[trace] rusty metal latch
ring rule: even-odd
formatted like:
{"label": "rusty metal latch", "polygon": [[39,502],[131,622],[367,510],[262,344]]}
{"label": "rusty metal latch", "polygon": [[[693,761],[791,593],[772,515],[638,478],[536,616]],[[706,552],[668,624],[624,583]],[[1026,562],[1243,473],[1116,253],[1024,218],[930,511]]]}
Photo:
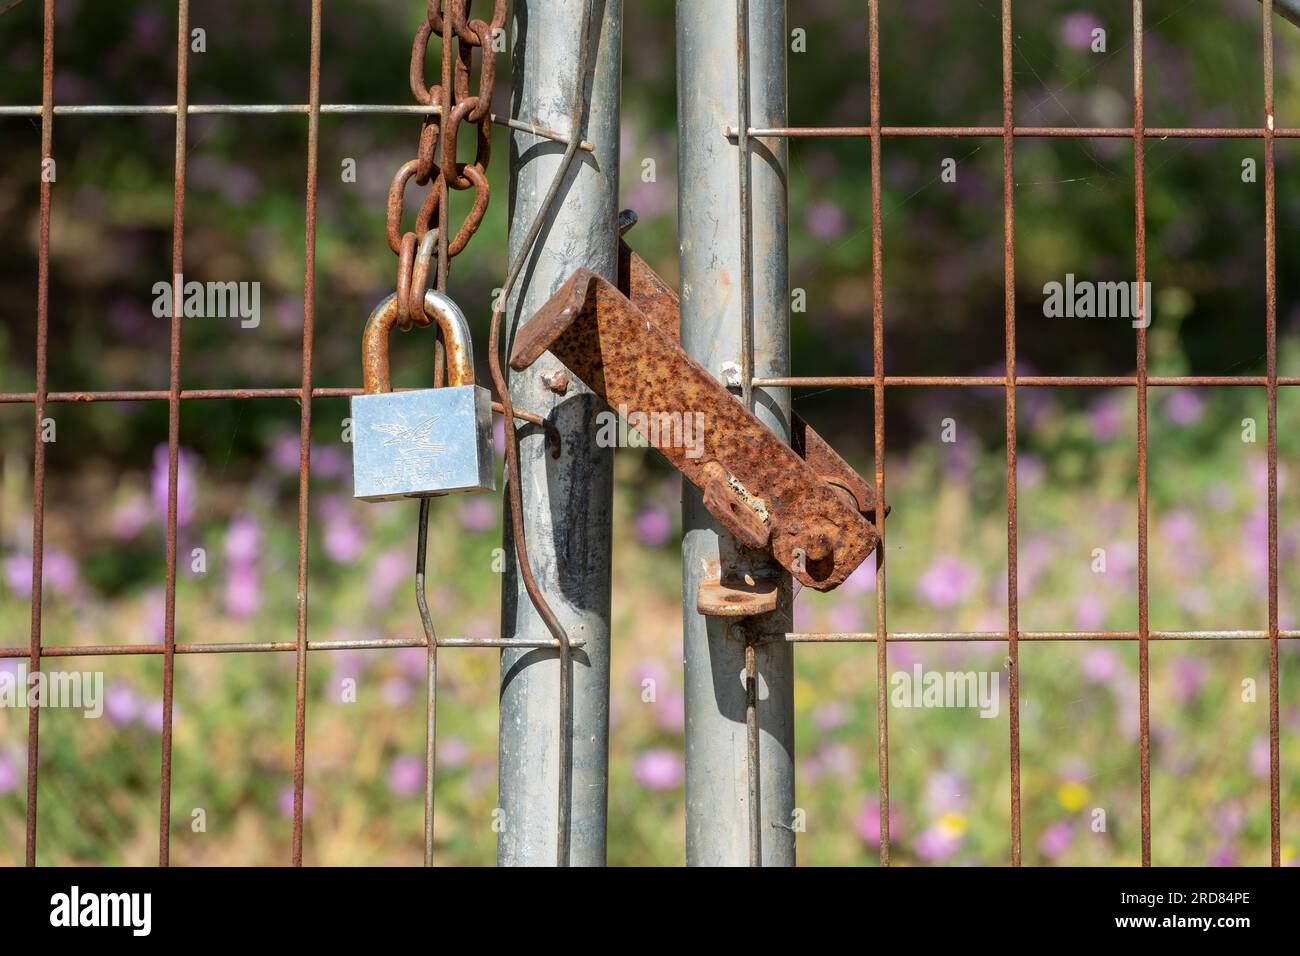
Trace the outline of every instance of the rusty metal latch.
{"label": "rusty metal latch", "polygon": [[875,491],[806,422],[792,414],[790,445],[768,428],[679,344],[679,295],[622,241],[618,287],[586,268],[575,273],[519,331],[511,353],[511,368],[522,371],[547,350],[621,415],[640,411],[642,421],[681,421],[687,416],[703,415],[699,443],[681,443],[679,429],[651,427],[645,437],[691,482],[701,489],[705,506],[724,528],[747,547],[766,551],[804,585],[826,592],[843,582],[878,545]]}

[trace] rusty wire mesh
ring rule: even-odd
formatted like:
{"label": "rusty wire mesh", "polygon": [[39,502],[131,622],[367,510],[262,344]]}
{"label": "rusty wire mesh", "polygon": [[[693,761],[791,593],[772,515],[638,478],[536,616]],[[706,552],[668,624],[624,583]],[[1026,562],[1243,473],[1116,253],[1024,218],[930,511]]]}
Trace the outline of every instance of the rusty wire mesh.
{"label": "rusty wire mesh", "polygon": [[[27,658],[31,674],[39,671],[43,658],[161,655],[163,664],[158,862],[169,864],[172,781],[175,655],[294,652],[296,661],[294,769],[292,799],[292,863],[302,864],[306,741],[307,659],[308,651],[413,648],[427,648],[424,846],[426,866],[432,864],[437,648],[562,647],[558,639],[541,640],[435,636],[423,601],[427,498],[422,501],[415,581],[426,635],[415,637],[316,641],[308,639],[308,541],[312,399],[357,396],[361,388],[318,388],[313,383],[319,124],[321,114],[430,114],[428,104],[396,105],[322,104],[320,99],[322,1],[310,0],[309,103],[190,105],[188,96],[189,0],[178,0],[176,104],[155,106],[112,105],[54,106],[54,0],[43,0],[42,105],[0,107],[0,115],[40,116],[42,162],[52,159],[53,117],[62,114],[121,115],[163,114],[176,116],[171,273],[177,283],[183,274],[188,116],[208,114],[302,114],[308,118],[301,384],[298,388],[182,389],[181,382],[181,309],[171,309],[168,390],[48,391],[51,181],[43,176],[40,187],[35,392],[0,392],[0,404],[34,405],[31,625],[29,646],[0,646],[0,658]],[[48,646],[42,642],[42,582],[47,468],[41,427],[50,403],[168,401],[165,607],[163,644]],[[296,399],[300,403],[297,544],[297,640],[225,643],[177,642],[175,617],[178,520],[178,467],[181,404],[186,401],[284,399]],[[25,830],[25,861],[30,867],[36,864],[40,727],[40,703],[28,712]],[[491,122],[566,146],[552,191],[519,258],[526,256],[578,150],[591,150],[591,144],[522,120],[488,114]],[[584,29],[576,62],[580,76],[586,71],[587,35]],[[579,94],[571,116],[575,130],[581,127],[583,101]],[[513,417],[533,422],[537,416],[518,409]],[[515,282],[521,263],[515,263],[506,290]],[[561,839],[558,854],[564,862],[567,840]],[[590,23],[590,6],[581,24]]]}
{"label": "rusty wire mesh", "polygon": [[[1267,641],[1269,649],[1269,766],[1271,862],[1281,864],[1278,641],[1300,638],[1300,631],[1278,628],[1277,389],[1300,384],[1300,376],[1278,376],[1274,140],[1300,137],[1300,128],[1275,127],[1273,111],[1273,3],[1262,0],[1263,124],[1257,127],[1146,127],[1143,117],[1143,1],[1133,0],[1133,124],[1125,127],[1018,126],[1014,123],[1012,1],[1001,0],[1002,125],[998,126],[887,126],[881,124],[879,0],[868,0],[870,119],[868,126],[753,128],[732,128],[732,137],[854,137],[870,139],[872,375],[754,378],[750,334],[742,383],[746,396],[756,387],[847,387],[873,390],[875,482],[879,500],[885,500],[885,396],[890,387],[1001,387],[1005,388],[1008,612],[1006,631],[889,631],[884,548],[876,550],[876,626],[873,632],[788,632],[763,639],[802,643],[874,643],[876,647],[877,742],[881,863],[889,863],[889,741],[886,684],[889,643],[1006,641],[1009,660],[1011,863],[1021,863],[1021,806],[1018,660],[1020,642],[1130,641],[1138,644],[1142,863],[1151,864],[1149,645],[1151,641]],[[158,863],[169,863],[174,661],[177,654],[294,653],[296,657],[295,755],[292,860],[302,863],[307,652],[328,650],[427,647],[424,637],[320,641],[308,639],[307,550],[311,399],[355,396],[360,388],[315,388],[312,375],[319,116],[331,113],[425,113],[427,107],[320,103],[321,0],[311,0],[309,103],[305,104],[191,105],[188,100],[187,52],[189,1],[178,0],[176,105],[172,106],[54,106],[54,2],[44,0],[42,104],[28,107],[0,107],[0,115],[40,116],[42,160],[51,158],[53,121],[60,114],[126,115],[152,113],[176,116],[172,273],[181,274],[184,257],[187,116],[216,113],[301,114],[308,118],[301,386],[295,388],[183,389],[180,374],[180,316],[172,316],[169,388],[162,390],[51,391],[47,390],[51,183],[41,179],[35,392],[0,392],[0,403],[34,406],[31,629],[29,646],[0,647],[0,658],[27,658],[34,673],[44,658],[162,655],[164,673]],[[1016,365],[1014,152],[1017,138],[1122,138],[1134,143],[1136,285],[1141,290],[1146,272],[1144,153],[1147,138],[1261,139],[1264,146],[1266,316],[1266,375],[1147,375],[1146,329],[1136,330],[1136,375],[1100,376],[1018,375]],[[45,646],[41,622],[46,466],[40,426],[51,403],[165,401],[169,406],[165,634],[163,645]],[[175,638],[178,461],[180,409],[185,401],[283,399],[301,400],[296,641],[241,643],[178,643]],[[1135,387],[1137,396],[1138,624],[1134,631],[1021,631],[1018,626],[1016,444],[1017,389],[1024,387]],[[1168,386],[1265,387],[1267,394],[1268,623],[1266,629],[1152,630],[1148,622],[1147,388]],[[1003,149],[1005,375],[887,375],[885,369],[881,170],[882,140],[911,137],[1001,138]],[[25,862],[36,864],[40,708],[29,709]],[[436,647],[530,646],[526,642],[439,636]],[[495,116],[498,123],[563,143],[564,134]],[[750,792],[757,790],[756,727],[751,737]],[[752,302],[754,276],[748,267],[742,274],[743,301]],[[743,41],[737,71],[743,91],[748,68]],[[742,153],[741,182],[748,179],[748,154]],[[737,0],[743,25],[747,3]]]}
{"label": "rusty wire mesh", "polygon": [[[1005,631],[951,632],[889,631],[887,625],[884,513],[878,515],[882,544],[876,551],[876,627],[874,632],[791,632],[767,638],[797,643],[875,642],[880,854],[882,865],[890,862],[888,684],[888,646],[891,642],[1006,641],[1009,672],[1011,864],[1021,863],[1021,790],[1019,646],[1022,641],[1136,641],[1138,645],[1141,842],[1142,865],[1151,865],[1149,642],[1155,640],[1268,640],[1269,649],[1269,768],[1271,864],[1281,864],[1279,737],[1279,640],[1300,638],[1300,631],[1279,630],[1277,431],[1277,388],[1300,384],[1300,377],[1277,375],[1277,302],[1274,140],[1299,137],[1300,129],[1275,127],[1272,0],[1262,2],[1263,73],[1263,124],[1258,127],[1147,127],[1144,122],[1143,1],[1133,0],[1133,125],[1128,127],[1038,127],[1014,125],[1012,0],[1001,1],[1002,126],[885,126],[881,124],[879,0],[868,0],[870,115],[869,126],[753,128],[729,131],[742,143],[750,137],[858,137],[870,140],[873,374],[867,376],[752,378],[752,355],[745,356],[745,394],[755,387],[854,387],[873,391],[875,480],[878,500],[885,499],[885,398],[888,388],[927,386],[979,387],[1001,386],[1005,389],[1007,521],[1007,627]],[[1148,138],[1262,139],[1264,147],[1266,320],[1266,374],[1262,376],[1148,376],[1146,328],[1137,322],[1135,376],[1018,376],[1016,363],[1014,154],[1016,139],[1123,137],[1134,144],[1137,315],[1146,315],[1142,294],[1146,277],[1145,144]],[[1133,387],[1137,393],[1138,627],[1127,631],[1021,631],[1018,624],[1017,445],[1017,390],[1021,387]],[[1148,474],[1147,388],[1165,386],[1264,386],[1267,391],[1267,505],[1268,617],[1266,630],[1152,630],[1149,625]],[[1003,150],[1004,334],[1006,370],[1002,376],[887,375],[885,369],[881,161],[882,140],[899,137],[1001,138]],[[747,0],[738,0],[741,113],[745,117]],[[750,733],[750,813],[757,816],[757,736]],[[743,297],[752,302],[754,274],[742,269]],[[750,153],[743,152],[741,165],[742,195],[747,195]],[[757,855],[758,828],[751,819],[751,862]]]}

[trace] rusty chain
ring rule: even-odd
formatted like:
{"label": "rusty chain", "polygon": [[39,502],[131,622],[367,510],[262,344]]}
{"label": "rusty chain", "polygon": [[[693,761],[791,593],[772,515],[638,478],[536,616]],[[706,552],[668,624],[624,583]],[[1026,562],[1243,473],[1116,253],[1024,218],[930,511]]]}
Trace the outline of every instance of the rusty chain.
{"label": "rusty chain", "polygon": [[[399,327],[404,331],[431,323],[423,305],[436,247],[435,289],[445,292],[451,258],[461,253],[482,224],[490,196],[488,172],[491,150],[491,102],[496,78],[496,41],[503,33],[509,0],[493,0],[491,22],[470,18],[471,0],[426,0],[426,16],[413,39],[409,77],[415,101],[429,107],[420,134],[416,158],[405,162],[394,176],[387,199],[387,240],[398,259],[396,294],[399,305]],[[555,640],[560,655],[560,779],[557,791],[557,865],[569,865],[569,794],[572,776],[572,757],[568,731],[572,718],[569,637],[538,586],[528,558],[518,477],[520,469],[515,429],[506,427],[507,502],[520,574],[528,595]],[[542,208],[513,264],[491,319],[489,364],[499,400],[492,404],[509,422],[517,418],[542,427],[559,456],[559,433],[548,419],[514,408],[500,367],[499,330],[503,305],[540,230],[544,217],[556,200],[567,169],[581,143],[579,135],[585,110],[583,80],[587,69],[592,0],[587,0],[579,41],[576,97],[565,155]],[[429,498],[420,499],[415,588],[428,657],[429,695],[427,702],[425,808],[426,822],[425,865],[432,865],[432,822],[434,802],[434,687],[438,643],[426,595],[425,561],[428,534]],[[413,231],[402,232],[401,223],[406,189],[411,179],[430,189],[417,214]],[[449,236],[449,191],[474,189],[474,203],[453,238]],[[437,85],[426,84],[425,65],[432,37],[441,37],[441,77]],[[459,134],[466,121],[475,128],[476,144],[473,163],[457,163]],[[471,94],[473,49],[481,50],[478,92]],[[435,387],[443,379],[442,342],[438,343],[435,359]]]}
{"label": "rusty chain", "polygon": [[[396,290],[401,330],[431,324],[423,305],[436,249],[435,289],[445,293],[450,260],[463,251],[483,222],[490,198],[488,173],[491,151],[491,104],[496,74],[497,39],[503,35],[509,0],[492,0],[492,20],[470,19],[471,0],[426,0],[426,15],[414,36],[410,64],[410,87],[417,102],[430,107],[421,129],[416,157],[402,164],[391,183],[387,200],[387,240],[398,259]],[[519,572],[526,593],[553,638],[559,653],[561,722],[557,798],[557,865],[568,866],[572,757],[569,727],[572,721],[571,644],[566,631],[541,590],[528,558],[519,479],[518,435],[506,427],[507,503]],[[504,307],[561,189],[577,150],[593,148],[580,138],[586,111],[584,83],[588,68],[593,1],[586,0],[578,40],[575,94],[565,152],[540,210],[512,261],[505,285],[495,304],[490,325],[489,366],[498,398],[492,405],[510,421],[517,419],[543,427],[555,457],[559,457],[559,432],[547,418],[514,407],[500,364],[500,328]],[[426,595],[425,567],[430,499],[421,498],[418,531],[415,589],[425,640],[432,693],[438,643]],[[425,864],[432,863],[434,710],[431,696],[427,712],[425,805],[426,819]],[[474,203],[453,238],[449,236],[449,191],[474,190]],[[430,188],[417,213],[413,231],[400,228],[409,180]],[[427,85],[425,69],[431,39],[441,37],[441,73],[439,84]],[[466,121],[475,128],[476,144],[473,163],[457,162],[459,135]],[[470,92],[474,48],[481,50],[477,92]],[[442,384],[441,341],[435,361],[435,386]],[[542,136],[548,132],[525,123],[519,126]]]}
{"label": "rusty chain", "polygon": [[[412,45],[409,73],[411,91],[417,103],[431,107],[422,124],[416,157],[400,166],[390,186],[387,204],[387,237],[390,248],[398,257],[397,290],[400,314],[399,325],[403,330],[430,324],[422,305],[436,242],[437,267],[434,279],[436,289],[444,292],[451,259],[463,251],[482,223],[490,198],[488,171],[491,153],[491,107],[496,75],[497,39],[504,35],[508,0],[492,0],[491,22],[470,17],[471,0],[426,0],[426,15],[418,27]],[[474,203],[453,238],[449,235],[449,191],[474,190]],[[418,186],[429,186],[428,194],[418,210],[412,231],[402,232],[401,223],[407,186],[413,178]],[[474,160],[468,164],[457,161],[460,132],[466,122],[475,129],[476,143]],[[440,74],[438,83],[428,85],[426,70],[430,41],[440,37]],[[481,50],[477,89],[471,91],[474,49]]]}

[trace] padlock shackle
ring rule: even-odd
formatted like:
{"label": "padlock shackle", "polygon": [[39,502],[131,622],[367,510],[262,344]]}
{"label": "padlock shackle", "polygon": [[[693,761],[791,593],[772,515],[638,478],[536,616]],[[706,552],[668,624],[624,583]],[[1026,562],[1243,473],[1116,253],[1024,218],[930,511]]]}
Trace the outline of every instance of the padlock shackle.
{"label": "padlock shackle", "polygon": [[[436,321],[442,332],[447,370],[447,385],[452,386],[475,385],[473,348],[468,321],[458,306],[448,296],[433,290],[427,290],[424,299],[425,314]],[[392,330],[400,318],[400,305],[396,292],[385,298],[372,312],[366,323],[362,347],[363,373],[363,390],[366,395],[391,392],[390,367],[388,349]]]}

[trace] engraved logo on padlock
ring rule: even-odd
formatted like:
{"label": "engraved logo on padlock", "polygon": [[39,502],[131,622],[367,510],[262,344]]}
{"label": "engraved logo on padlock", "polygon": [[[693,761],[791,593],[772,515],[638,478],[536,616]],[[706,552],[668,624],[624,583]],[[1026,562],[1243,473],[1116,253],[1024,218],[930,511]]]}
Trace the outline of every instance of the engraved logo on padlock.
{"label": "engraved logo on padlock", "polygon": [[354,496],[369,502],[495,490],[495,470],[492,451],[490,393],[474,383],[472,344],[465,316],[450,298],[430,289],[424,299],[425,313],[438,322],[446,346],[447,387],[399,392],[391,392],[388,350],[390,333],[400,319],[397,295],[390,295],[370,314],[363,340],[363,394],[352,398]]}

